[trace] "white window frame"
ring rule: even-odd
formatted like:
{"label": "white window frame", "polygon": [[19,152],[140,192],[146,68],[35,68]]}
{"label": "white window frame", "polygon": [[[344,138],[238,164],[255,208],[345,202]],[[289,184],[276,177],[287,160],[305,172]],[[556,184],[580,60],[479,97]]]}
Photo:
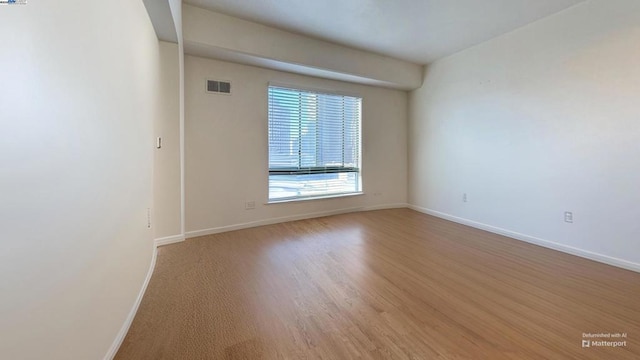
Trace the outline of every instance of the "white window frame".
{"label": "white window frame", "polygon": [[[273,83],[269,83],[267,88],[268,136],[267,161],[269,166],[267,204],[296,201],[300,201],[362,195],[362,118],[363,98],[358,95],[335,91],[309,88],[292,85]],[[271,126],[272,122],[271,107],[271,88],[279,88],[308,94],[325,95],[340,97],[351,98],[350,101],[356,100],[358,104],[357,112],[353,115],[357,115],[357,127],[356,133],[357,145],[356,164],[351,164],[355,166],[344,166],[344,159],[342,166],[336,166],[302,167],[299,162],[297,168],[276,168],[272,167],[270,154],[271,144]],[[310,194],[306,194],[299,192],[295,195],[289,196],[281,196],[277,197],[272,195],[272,176],[283,175],[297,176],[313,175],[315,174],[323,175],[336,174],[343,174],[342,175],[351,174],[355,179],[349,181],[349,185],[353,183],[355,188],[344,191],[327,192]],[[342,147],[344,148],[345,144],[344,133],[343,129]],[[345,122],[344,116],[340,121]],[[315,143],[318,144],[317,138]],[[331,189],[328,185],[327,189]],[[354,140],[352,136],[350,139]]]}

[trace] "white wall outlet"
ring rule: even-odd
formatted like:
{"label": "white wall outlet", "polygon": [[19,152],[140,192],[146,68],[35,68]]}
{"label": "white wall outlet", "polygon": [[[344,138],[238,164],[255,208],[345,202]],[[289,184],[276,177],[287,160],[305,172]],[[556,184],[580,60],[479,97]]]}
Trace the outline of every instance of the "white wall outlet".
{"label": "white wall outlet", "polygon": [[564,215],[564,221],[568,223],[573,223],[573,213],[571,212],[565,212]]}
{"label": "white wall outlet", "polygon": [[251,200],[253,201],[246,201],[245,204],[245,208],[246,210],[250,210],[255,209],[255,201]]}
{"label": "white wall outlet", "polygon": [[467,201],[468,203],[468,198],[467,193],[463,193],[462,196],[462,201],[466,203]]}

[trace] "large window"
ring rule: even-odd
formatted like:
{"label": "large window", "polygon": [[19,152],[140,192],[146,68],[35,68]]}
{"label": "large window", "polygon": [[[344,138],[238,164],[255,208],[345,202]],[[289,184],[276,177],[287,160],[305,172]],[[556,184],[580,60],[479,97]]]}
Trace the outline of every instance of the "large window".
{"label": "large window", "polygon": [[268,93],[269,175],[269,201],[276,201],[351,194],[361,192],[360,161],[361,146],[360,137],[361,107],[362,98],[275,86],[269,86]]}

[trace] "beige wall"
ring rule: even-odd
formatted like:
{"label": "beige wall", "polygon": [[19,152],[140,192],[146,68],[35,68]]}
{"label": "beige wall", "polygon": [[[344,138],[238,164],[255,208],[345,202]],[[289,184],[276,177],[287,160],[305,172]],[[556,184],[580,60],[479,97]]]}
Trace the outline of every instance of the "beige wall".
{"label": "beige wall", "polygon": [[[640,270],[640,223],[638,219],[640,212],[640,133],[638,105],[640,90],[640,2],[628,0],[592,0],[503,36],[434,63],[428,68],[423,87],[410,94],[410,203],[422,208],[454,216],[460,219],[509,231],[511,235]],[[574,224],[564,223],[564,211],[574,212]],[[462,201],[462,193],[468,193],[468,203]]]}
{"label": "beige wall", "polygon": [[153,120],[159,115],[159,75],[160,71],[158,42],[142,2],[125,0],[101,1],[31,1],[21,6],[2,6],[0,13],[0,123],[0,290],[0,359],[102,359],[119,332],[139,293],[152,259],[152,230],[147,228],[147,209],[152,207]]}
{"label": "beige wall", "polygon": [[160,111],[154,122],[154,137],[162,137],[162,147],[154,151],[154,212],[153,216],[154,238],[159,239],[181,235],[180,172],[180,118],[179,53],[178,44],[160,41],[161,67],[160,66],[161,82],[159,88],[163,101],[160,105]]}
{"label": "beige wall", "polygon": [[[407,92],[344,83],[195,57],[187,56],[185,68],[186,134],[186,232],[219,230],[225,227],[271,219],[360,207],[381,206],[406,202],[407,144],[406,138]],[[354,93],[363,97],[363,162],[362,167],[364,195],[337,199],[318,200],[266,205],[268,193],[267,126],[267,87],[269,82],[274,82],[313,88]],[[228,80],[232,82],[232,96],[209,94],[204,91],[206,78]],[[256,201],[256,210],[245,210],[245,201]]]}

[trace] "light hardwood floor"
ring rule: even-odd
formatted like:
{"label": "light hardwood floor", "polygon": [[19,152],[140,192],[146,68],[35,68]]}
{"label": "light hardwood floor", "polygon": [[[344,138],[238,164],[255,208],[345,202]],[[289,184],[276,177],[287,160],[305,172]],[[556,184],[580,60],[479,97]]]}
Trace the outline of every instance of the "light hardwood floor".
{"label": "light hardwood floor", "polygon": [[[203,237],[160,248],[156,268],[138,313],[115,359],[537,359],[640,359],[640,274],[609,266],[453,223],[406,209],[395,209],[350,214],[279,224]],[[583,333],[619,333],[627,333],[626,346],[582,348]]]}

